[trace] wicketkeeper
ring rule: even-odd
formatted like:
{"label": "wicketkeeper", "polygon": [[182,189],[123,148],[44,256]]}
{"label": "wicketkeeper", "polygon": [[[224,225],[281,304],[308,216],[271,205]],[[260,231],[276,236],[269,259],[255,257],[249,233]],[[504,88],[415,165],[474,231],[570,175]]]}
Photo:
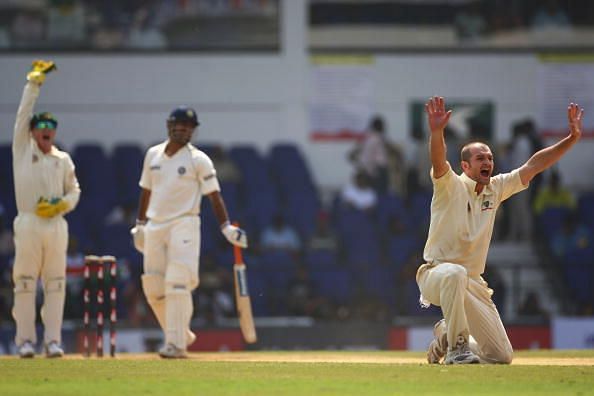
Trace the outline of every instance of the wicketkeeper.
{"label": "wicketkeeper", "polygon": [[44,338],[46,357],[61,357],[64,353],[61,347],[61,330],[65,295],[66,255],[68,240],[68,227],[63,215],[73,209],[79,201],[80,191],[73,163],[68,153],[58,150],[54,145],[58,122],[52,114],[46,112],[32,115],[33,108],[47,74],[56,68],[54,62],[38,60],[33,62],[32,69],[27,75],[27,80],[17,114],[12,145],[15,196],[18,214],[14,221],[15,259],[13,271],[14,293],[13,317],[16,323],[16,341],[19,356],[29,359],[35,355],[36,334],[35,325],[36,293],[38,280],[41,276],[44,298],[41,316],[44,326]]}

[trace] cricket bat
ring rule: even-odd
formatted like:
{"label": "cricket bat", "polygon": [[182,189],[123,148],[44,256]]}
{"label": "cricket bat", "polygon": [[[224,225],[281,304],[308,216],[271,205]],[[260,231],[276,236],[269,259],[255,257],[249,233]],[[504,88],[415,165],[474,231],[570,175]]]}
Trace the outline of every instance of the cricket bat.
{"label": "cricket bat", "polygon": [[248,287],[247,278],[247,271],[245,263],[243,261],[241,248],[237,246],[234,246],[234,253],[235,263],[233,267],[236,305],[239,321],[241,331],[246,342],[251,344],[256,342],[257,338],[253,316],[252,314],[251,303]]}

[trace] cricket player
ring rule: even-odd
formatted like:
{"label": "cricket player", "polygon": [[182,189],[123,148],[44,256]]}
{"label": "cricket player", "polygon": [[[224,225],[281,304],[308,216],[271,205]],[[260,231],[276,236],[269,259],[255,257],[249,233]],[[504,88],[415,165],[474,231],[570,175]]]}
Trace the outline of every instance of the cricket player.
{"label": "cricket player", "polygon": [[431,219],[429,233],[424,252],[425,263],[419,267],[416,277],[423,305],[435,304],[441,307],[444,318],[434,326],[435,339],[431,342],[428,352],[428,363],[438,363],[445,357],[444,364],[493,363],[512,363],[513,350],[497,310],[491,298],[492,292],[481,276],[485,269],[486,259],[494,224],[496,211],[502,202],[514,194],[526,189],[533,178],[557,162],[581,137],[583,110],[572,102],[568,107],[569,134],[560,141],[535,153],[526,163],[508,173],[492,176],[494,165],[493,154],[486,144],[479,142],[467,143],[461,150],[462,175],[456,175],[446,160],[446,149],[444,131],[452,111],[446,111],[443,97],[432,97],[425,106],[430,132],[431,177],[434,187],[431,209]]}
{"label": "cricket player", "polygon": [[63,353],[61,346],[61,330],[65,297],[66,254],[68,239],[68,226],[62,215],[74,209],[79,200],[80,190],[72,160],[68,154],[57,149],[54,145],[58,121],[48,112],[32,115],[32,111],[47,73],[55,69],[55,64],[50,61],[34,61],[32,69],[27,75],[27,80],[16,118],[12,147],[15,195],[18,214],[14,221],[15,259],[13,270],[14,294],[13,316],[16,323],[16,342],[19,355],[24,358],[34,357],[36,340],[35,322],[37,281],[41,277],[44,299],[41,315],[44,326],[44,340],[46,357],[62,357]]}
{"label": "cricket player", "polygon": [[230,243],[243,248],[247,248],[247,235],[243,230],[230,224],[225,204],[220,192],[220,187],[212,161],[208,156],[190,143],[193,134],[199,123],[195,110],[187,107],[178,107],[171,112],[167,120],[168,140],[148,149],[144,161],[140,182],[141,191],[137,224],[131,231],[135,245],[144,255],[144,273],[142,283],[145,296],[165,334],[165,344],[158,353],[164,358],[183,358],[187,356],[187,347],[196,339],[189,326],[193,310],[191,292],[199,285],[198,268],[200,249],[200,209],[202,195],[208,196],[222,232]]}

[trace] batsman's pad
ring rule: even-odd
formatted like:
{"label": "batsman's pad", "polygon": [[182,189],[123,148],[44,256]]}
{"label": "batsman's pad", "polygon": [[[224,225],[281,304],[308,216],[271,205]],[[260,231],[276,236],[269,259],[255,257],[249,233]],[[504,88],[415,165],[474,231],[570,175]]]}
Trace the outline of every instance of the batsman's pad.
{"label": "batsman's pad", "polygon": [[140,224],[138,224],[130,230],[135,248],[141,253],[143,253],[144,249],[144,242],[145,238],[144,233],[144,225]]}
{"label": "batsman's pad", "polygon": [[45,60],[36,60],[32,62],[31,71],[27,75],[27,80],[35,83],[41,85],[44,83],[46,74],[50,73],[52,71],[57,69],[55,64],[53,61]]}
{"label": "batsman's pad", "polygon": [[186,349],[188,332],[193,309],[191,293],[185,284],[167,284],[166,291],[166,331],[165,333],[166,343],[171,343],[181,349]]}
{"label": "batsman's pad", "polygon": [[144,293],[148,303],[152,310],[159,324],[164,331],[166,327],[165,316],[165,280],[161,275],[149,274],[145,274],[141,276],[141,280]]}

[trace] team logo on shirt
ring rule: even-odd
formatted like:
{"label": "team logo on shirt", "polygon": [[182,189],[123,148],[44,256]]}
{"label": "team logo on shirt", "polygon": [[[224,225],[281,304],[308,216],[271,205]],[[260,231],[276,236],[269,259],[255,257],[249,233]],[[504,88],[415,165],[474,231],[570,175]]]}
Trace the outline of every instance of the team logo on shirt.
{"label": "team logo on shirt", "polygon": [[180,166],[177,171],[178,171],[179,176],[180,175],[184,175],[186,172],[186,168],[182,166]]}
{"label": "team logo on shirt", "polygon": [[492,201],[486,200],[487,201],[483,201],[481,211],[490,210],[494,209]]}
{"label": "team logo on shirt", "polygon": [[37,155],[35,154],[33,154],[32,158],[32,162],[35,163],[39,161],[39,159]]}

